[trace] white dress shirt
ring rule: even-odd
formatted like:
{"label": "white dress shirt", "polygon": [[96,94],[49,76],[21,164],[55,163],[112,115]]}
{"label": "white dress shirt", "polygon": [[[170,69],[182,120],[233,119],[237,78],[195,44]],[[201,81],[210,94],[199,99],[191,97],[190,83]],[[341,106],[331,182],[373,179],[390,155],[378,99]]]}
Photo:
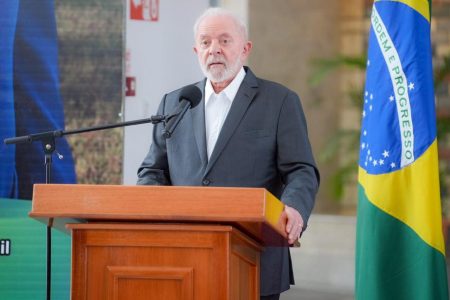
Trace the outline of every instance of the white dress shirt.
{"label": "white dress shirt", "polygon": [[212,153],[221,130],[232,103],[246,74],[242,67],[236,76],[228,86],[218,94],[216,94],[209,79],[207,81],[205,87],[205,123],[206,131],[207,153],[209,159]]}

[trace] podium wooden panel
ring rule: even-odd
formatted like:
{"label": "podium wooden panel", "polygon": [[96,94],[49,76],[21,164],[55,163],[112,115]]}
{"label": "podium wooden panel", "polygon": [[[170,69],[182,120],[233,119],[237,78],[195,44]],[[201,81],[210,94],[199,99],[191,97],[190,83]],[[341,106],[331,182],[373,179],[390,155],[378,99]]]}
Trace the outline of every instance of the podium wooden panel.
{"label": "podium wooden panel", "polygon": [[259,299],[259,255],[263,244],[285,244],[284,221],[282,216],[283,204],[264,189],[239,188],[125,186],[75,185],[35,185],[31,216],[36,218],[64,220],[77,219],[81,223],[71,223],[66,226],[72,231],[72,275],[71,294],[73,300],[98,299],[120,300],[125,299]]}

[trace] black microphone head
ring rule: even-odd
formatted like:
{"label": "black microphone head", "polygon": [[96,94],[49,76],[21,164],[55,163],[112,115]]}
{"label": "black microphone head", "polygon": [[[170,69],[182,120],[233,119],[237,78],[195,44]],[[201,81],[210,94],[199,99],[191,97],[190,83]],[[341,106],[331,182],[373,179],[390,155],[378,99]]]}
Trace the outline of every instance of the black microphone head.
{"label": "black microphone head", "polygon": [[198,105],[200,102],[202,98],[202,93],[200,89],[197,86],[193,85],[190,85],[183,87],[180,93],[179,101],[186,100],[190,102],[192,108]]}

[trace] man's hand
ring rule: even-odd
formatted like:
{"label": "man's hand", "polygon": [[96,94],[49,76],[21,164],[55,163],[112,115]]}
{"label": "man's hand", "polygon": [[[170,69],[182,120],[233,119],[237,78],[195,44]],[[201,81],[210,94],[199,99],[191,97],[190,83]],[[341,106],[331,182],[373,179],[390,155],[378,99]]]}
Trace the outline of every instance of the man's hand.
{"label": "man's hand", "polygon": [[284,213],[287,218],[286,229],[285,229],[288,235],[288,240],[289,244],[294,244],[299,238],[303,229],[304,222],[299,212],[295,209],[286,205],[285,206]]}

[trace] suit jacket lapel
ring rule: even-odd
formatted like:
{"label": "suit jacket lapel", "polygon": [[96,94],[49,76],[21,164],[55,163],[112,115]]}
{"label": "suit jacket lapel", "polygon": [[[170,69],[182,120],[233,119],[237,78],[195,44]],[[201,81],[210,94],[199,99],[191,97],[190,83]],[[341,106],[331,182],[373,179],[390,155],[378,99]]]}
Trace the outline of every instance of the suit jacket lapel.
{"label": "suit jacket lapel", "polygon": [[205,107],[204,103],[205,101],[204,88],[206,79],[196,84],[200,89],[203,93],[203,97],[201,102],[195,107],[191,109],[190,108],[193,125],[193,129],[195,138],[199,152],[200,158],[202,162],[202,166],[206,166],[207,162],[206,140],[205,121]]}
{"label": "suit jacket lapel", "polygon": [[248,107],[252,101],[257,91],[257,83],[255,75],[247,68],[245,68],[247,73],[238,91],[226,118],[211,156],[204,174],[207,174],[210,170],[220,155],[242,119]]}

